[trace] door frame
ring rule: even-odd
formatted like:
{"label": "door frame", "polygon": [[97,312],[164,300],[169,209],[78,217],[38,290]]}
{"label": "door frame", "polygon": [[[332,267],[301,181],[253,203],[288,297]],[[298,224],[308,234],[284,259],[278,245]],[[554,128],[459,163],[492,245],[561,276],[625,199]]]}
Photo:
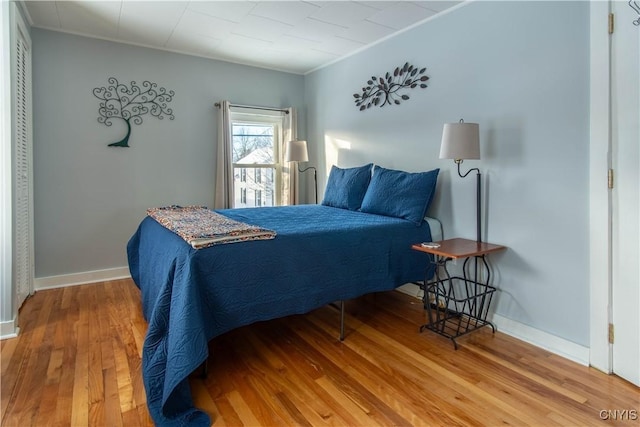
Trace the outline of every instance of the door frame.
{"label": "door frame", "polygon": [[[626,39],[627,33],[615,31],[613,35],[609,35],[609,14],[625,12],[626,2],[613,0],[590,2],[590,110],[589,183],[590,199],[589,204],[590,280],[590,365],[609,374],[615,373],[640,386],[640,373],[628,364],[628,359],[619,357],[628,354],[629,349],[635,349],[636,336],[629,337],[628,314],[637,312],[640,302],[629,299],[627,294],[617,295],[629,282],[627,266],[621,267],[622,253],[628,254],[630,249],[620,238],[622,220],[620,215],[625,215],[625,221],[637,222],[634,212],[629,216],[628,206],[621,209],[618,205],[623,186],[617,184],[613,190],[607,186],[609,171],[619,167],[620,183],[629,184],[621,178],[630,170],[629,165],[623,166],[618,162],[629,152],[618,150],[618,132],[622,129],[618,123],[617,98],[615,85],[623,81],[616,54],[621,42]],[[610,343],[613,339],[614,313],[617,320],[622,314],[626,318],[619,326],[623,339],[616,344]],[[617,26],[632,25],[626,20],[618,19]],[[620,303],[631,303],[631,307],[621,308]],[[634,282],[636,276],[632,276],[630,283]]]}
{"label": "door frame", "polygon": [[590,280],[590,365],[607,373],[612,373],[612,346],[609,342],[609,325],[612,320],[612,235],[611,194],[608,188],[608,172],[611,167],[611,71],[610,66],[611,38],[608,32],[608,18],[611,8],[609,1],[590,1],[590,105],[589,184],[590,198],[589,202]]}
{"label": "door frame", "polygon": [[0,216],[0,234],[1,238],[0,259],[0,339],[16,336],[16,324],[15,320],[12,275],[12,252],[13,245],[12,222],[13,202],[12,179],[12,143],[11,85],[10,73],[11,67],[11,41],[10,30],[11,26],[10,11],[11,2],[0,2],[0,27],[2,32],[0,39],[2,46],[0,50],[2,64],[0,68]]}

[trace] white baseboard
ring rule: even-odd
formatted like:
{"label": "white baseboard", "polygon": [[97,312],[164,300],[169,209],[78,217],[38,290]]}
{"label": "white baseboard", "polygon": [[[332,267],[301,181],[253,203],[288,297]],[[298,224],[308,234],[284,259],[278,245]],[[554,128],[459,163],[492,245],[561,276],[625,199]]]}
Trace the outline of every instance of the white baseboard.
{"label": "white baseboard", "polygon": [[128,267],[118,267],[109,269],[99,270],[77,273],[63,275],[44,277],[34,279],[34,291],[49,289],[86,284],[119,279],[130,278],[130,273]]}
{"label": "white baseboard", "polygon": [[423,293],[422,289],[418,285],[411,283],[407,283],[407,284],[400,286],[395,289],[400,292],[401,292],[413,297],[420,299],[422,299]]}
{"label": "white baseboard", "polygon": [[17,325],[17,319],[12,320],[0,322],[0,340],[2,340],[10,338],[14,338],[18,336],[19,328]]}
{"label": "white baseboard", "polygon": [[[563,357],[585,366],[589,366],[589,360],[590,352],[589,348],[532,327],[497,314],[493,314],[490,320],[500,332],[504,333]],[[409,283],[398,287],[397,290],[401,292],[417,298],[422,299],[423,292],[418,285]]]}
{"label": "white baseboard", "polygon": [[[99,282],[103,281],[123,279],[131,277],[128,267],[120,267],[108,269],[46,277],[34,278],[34,291],[58,288]],[[0,340],[4,339],[17,337],[19,332],[17,318],[13,320],[0,322]]]}
{"label": "white baseboard", "polygon": [[491,322],[495,325],[497,329],[504,333],[568,359],[585,366],[589,366],[589,362],[590,352],[589,348],[521,323],[496,314],[491,315]]}

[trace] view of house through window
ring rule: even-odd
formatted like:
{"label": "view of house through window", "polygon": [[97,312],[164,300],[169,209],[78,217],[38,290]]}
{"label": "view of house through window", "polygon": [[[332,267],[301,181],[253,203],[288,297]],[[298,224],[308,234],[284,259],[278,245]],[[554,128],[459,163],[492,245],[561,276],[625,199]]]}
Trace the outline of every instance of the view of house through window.
{"label": "view of house through window", "polygon": [[243,207],[277,206],[281,200],[279,187],[280,175],[280,165],[278,161],[278,148],[281,131],[280,117],[263,116],[258,115],[242,114],[232,118],[233,153],[234,183],[235,190],[234,207],[238,208]]}

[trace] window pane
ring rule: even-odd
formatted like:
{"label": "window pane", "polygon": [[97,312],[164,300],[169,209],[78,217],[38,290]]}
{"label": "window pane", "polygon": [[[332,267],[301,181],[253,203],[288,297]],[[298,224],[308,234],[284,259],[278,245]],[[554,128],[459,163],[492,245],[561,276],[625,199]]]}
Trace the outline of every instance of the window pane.
{"label": "window pane", "polygon": [[274,164],[274,130],[273,125],[247,124],[234,123],[232,126],[233,140],[233,162],[245,164]]}
{"label": "window pane", "polygon": [[[248,167],[236,167],[234,170],[234,184],[235,190],[234,207],[239,208],[245,207],[268,206],[274,206],[276,201],[275,194],[275,168],[271,167],[258,167],[254,168]],[[245,171],[244,175],[242,172],[243,168]],[[253,170],[246,171],[248,168]],[[244,176],[245,180],[241,180]]]}

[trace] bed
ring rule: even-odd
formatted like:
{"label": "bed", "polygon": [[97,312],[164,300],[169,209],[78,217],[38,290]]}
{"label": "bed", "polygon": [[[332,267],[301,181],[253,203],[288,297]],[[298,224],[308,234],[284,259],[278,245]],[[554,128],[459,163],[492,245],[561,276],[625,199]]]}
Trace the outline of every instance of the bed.
{"label": "bed", "polygon": [[433,240],[429,223],[421,219],[418,223],[406,219],[323,205],[299,205],[295,206],[221,210],[217,212],[229,218],[275,231],[277,236],[270,240],[254,240],[195,249],[180,237],[149,216],[143,220],[127,245],[130,270],[134,281],[141,291],[143,313],[149,325],[143,348],[143,376],[149,410],[157,425],[210,425],[209,415],[193,407],[187,377],[208,358],[208,341],[225,332],[252,323],[310,311],[329,303],[351,299],[369,293],[390,290],[406,283],[423,280],[429,264],[423,254],[410,249],[412,243]]}

